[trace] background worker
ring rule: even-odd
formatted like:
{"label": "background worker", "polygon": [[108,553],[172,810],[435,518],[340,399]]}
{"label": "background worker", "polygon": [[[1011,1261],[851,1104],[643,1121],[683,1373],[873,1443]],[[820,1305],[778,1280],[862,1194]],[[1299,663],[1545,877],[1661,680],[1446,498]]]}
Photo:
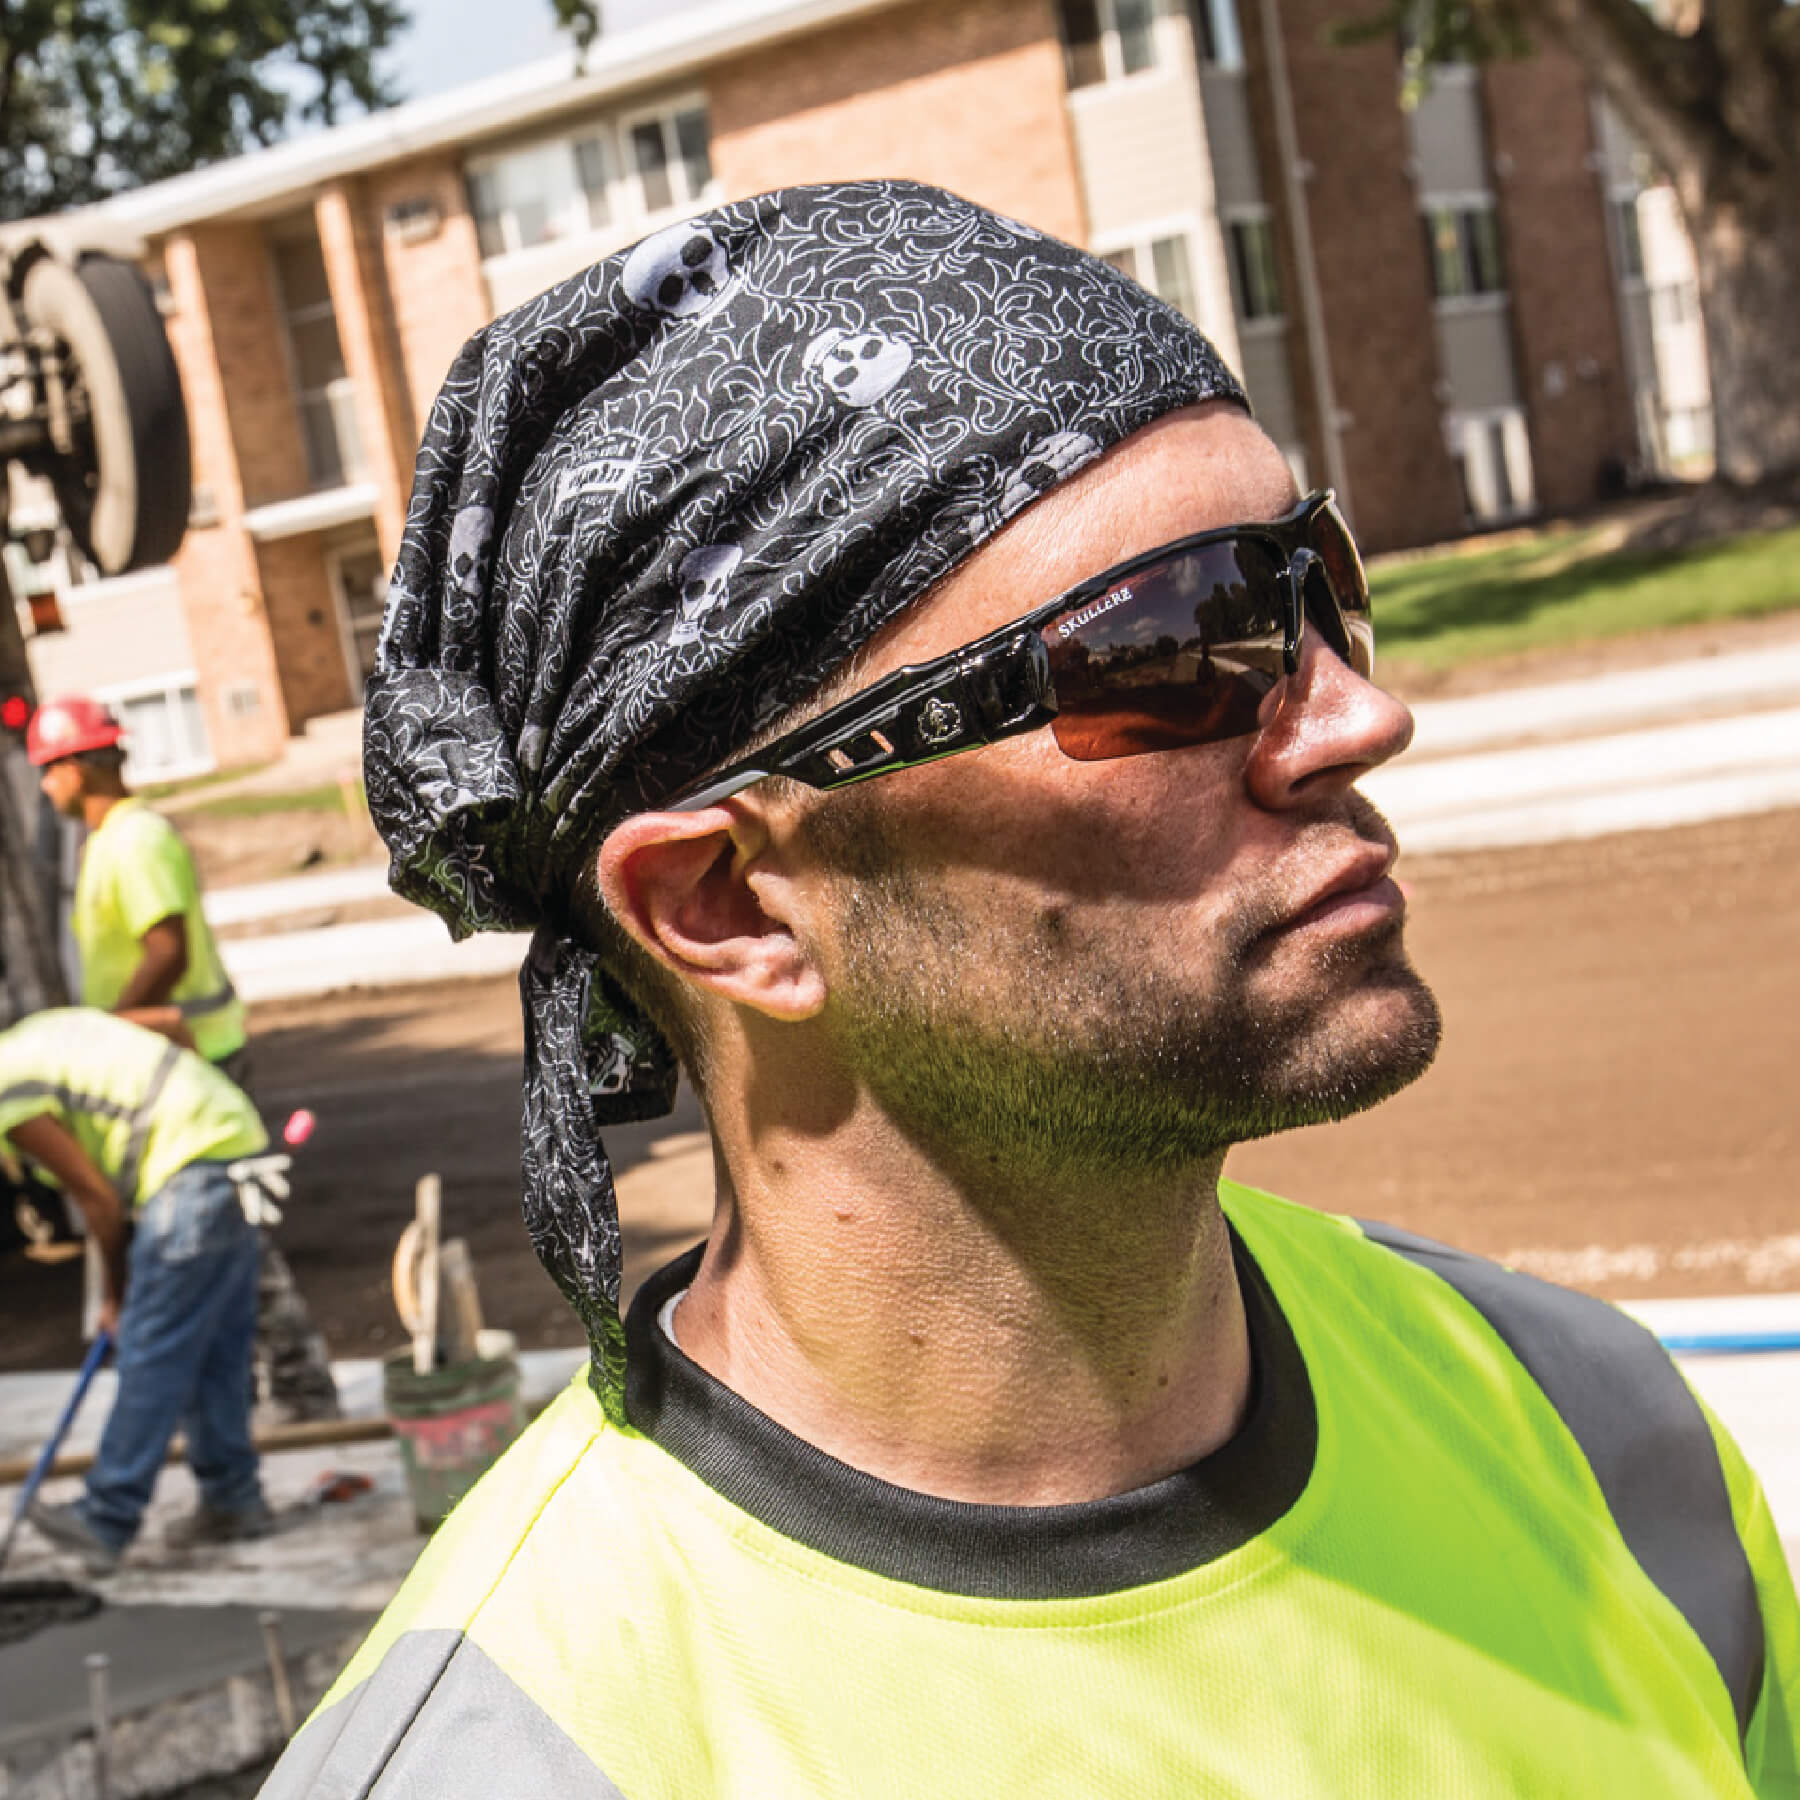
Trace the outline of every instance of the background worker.
{"label": "background worker", "polygon": [[0,1035],[0,1137],[57,1184],[81,1212],[106,1272],[101,1325],[116,1334],[117,1395],[81,1498],[70,1505],[36,1504],[29,1515],[45,1537],[81,1555],[91,1573],[107,1573],[136,1534],[172,1435],[180,1427],[202,1499],[184,1534],[195,1543],[261,1536],[272,1526],[251,1437],[252,1352],[257,1310],[258,1233],[247,1220],[233,1166],[268,1149],[268,1136],[248,1096],[199,1055],[135,1023],[89,1008],[63,1008],[32,1014]]}
{"label": "background worker", "polygon": [[[124,776],[123,726],[109,708],[86,696],[71,695],[44,702],[29,723],[27,747],[44,792],[58,813],[87,827],[70,919],[81,962],[83,1002],[162,1027],[162,1009],[174,1008],[202,1056],[252,1094],[246,1007],[233,989],[208,921],[192,852],[172,824],[130,791]],[[336,1417],[338,1401],[326,1349],[280,1249],[264,1232],[257,1336],[258,1392],[278,1419]]]}

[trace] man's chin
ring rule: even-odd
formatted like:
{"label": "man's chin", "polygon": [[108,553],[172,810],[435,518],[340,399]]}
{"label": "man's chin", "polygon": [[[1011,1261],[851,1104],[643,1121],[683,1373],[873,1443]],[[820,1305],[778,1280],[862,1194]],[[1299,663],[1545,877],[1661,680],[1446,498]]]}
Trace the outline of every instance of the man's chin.
{"label": "man's chin", "polygon": [[1262,1117],[1247,1120],[1246,1140],[1345,1118],[1374,1107],[1413,1083],[1430,1067],[1442,1039],[1441,1013],[1429,988],[1403,960],[1370,971],[1329,1018],[1317,1020],[1311,1030],[1289,1038],[1285,1056],[1265,1070],[1267,1107]]}

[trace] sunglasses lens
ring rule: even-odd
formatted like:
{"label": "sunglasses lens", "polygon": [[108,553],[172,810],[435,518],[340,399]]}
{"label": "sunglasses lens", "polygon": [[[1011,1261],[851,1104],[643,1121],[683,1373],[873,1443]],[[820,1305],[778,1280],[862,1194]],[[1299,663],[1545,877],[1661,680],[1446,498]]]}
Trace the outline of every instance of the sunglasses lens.
{"label": "sunglasses lens", "polygon": [[1308,612],[1317,619],[1322,614],[1318,601],[1335,602],[1347,645],[1336,645],[1354,672],[1366,680],[1372,678],[1374,662],[1374,637],[1367,575],[1355,542],[1334,501],[1326,501],[1312,518],[1311,545],[1319,557],[1330,591],[1329,599],[1307,592]]}
{"label": "sunglasses lens", "polygon": [[1285,573],[1277,548],[1264,540],[1250,537],[1207,544],[1141,571],[1044,626],[1058,711],[1051,728],[1060,750],[1074,760],[1103,760],[1230,739],[1256,730],[1260,703],[1284,673]]}

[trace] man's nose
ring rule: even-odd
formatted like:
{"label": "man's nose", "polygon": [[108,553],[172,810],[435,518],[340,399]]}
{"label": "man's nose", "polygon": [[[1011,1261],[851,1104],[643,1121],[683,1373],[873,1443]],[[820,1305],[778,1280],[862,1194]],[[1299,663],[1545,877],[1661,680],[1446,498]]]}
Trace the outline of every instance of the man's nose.
{"label": "man's nose", "polygon": [[1324,794],[1346,790],[1364,774],[1402,752],[1411,741],[1415,722],[1406,704],[1355,673],[1326,643],[1319,631],[1310,627],[1303,633],[1299,667],[1270,698],[1278,707],[1253,744],[1245,776],[1254,800],[1271,810],[1311,803]]}

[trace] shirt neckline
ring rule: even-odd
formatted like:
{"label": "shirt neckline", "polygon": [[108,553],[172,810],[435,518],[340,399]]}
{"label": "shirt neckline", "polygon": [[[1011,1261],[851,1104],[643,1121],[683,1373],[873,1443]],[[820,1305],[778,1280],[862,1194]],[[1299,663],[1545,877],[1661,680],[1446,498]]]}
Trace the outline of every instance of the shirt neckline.
{"label": "shirt neckline", "polygon": [[824,1453],[767,1417],[687,1357],[658,1327],[658,1315],[671,1297],[691,1283],[703,1252],[699,1245],[646,1280],[628,1312],[625,1404],[628,1420],[723,1497],[776,1532],[833,1559],[910,1585],[969,1597],[1025,1600],[1098,1596],[1175,1577],[1239,1550],[1284,1516],[1306,1488],[1317,1453],[1317,1417],[1310,1379],[1290,1327],[1256,1262],[1233,1229],[1232,1244],[1251,1343],[1252,1385],[1246,1420],[1231,1440],[1203,1459],[1144,1488],[1095,1501],[1044,1507],[1005,1507],[944,1500],[883,1482]]}

